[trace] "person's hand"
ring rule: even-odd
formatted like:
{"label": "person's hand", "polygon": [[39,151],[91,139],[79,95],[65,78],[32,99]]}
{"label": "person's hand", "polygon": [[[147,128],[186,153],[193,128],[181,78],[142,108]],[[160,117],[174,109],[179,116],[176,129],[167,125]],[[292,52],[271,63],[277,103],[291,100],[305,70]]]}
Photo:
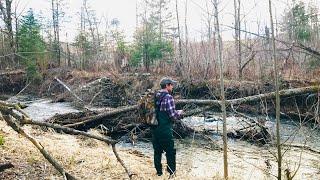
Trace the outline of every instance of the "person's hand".
{"label": "person's hand", "polygon": [[180,116],[184,115],[184,111],[182,110],[177,110],[177,111]]}

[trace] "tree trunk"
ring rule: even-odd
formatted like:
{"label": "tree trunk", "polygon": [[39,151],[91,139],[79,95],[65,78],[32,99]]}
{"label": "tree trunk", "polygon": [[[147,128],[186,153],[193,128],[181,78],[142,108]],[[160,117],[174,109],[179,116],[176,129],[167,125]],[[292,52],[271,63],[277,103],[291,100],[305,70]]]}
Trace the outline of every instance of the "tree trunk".
{"label": "tree trunk", "polygon": [[[264,100],[272,99],[276,97],[276,92],[269,92],[271,93],[260,94],[241,98],[228,100],[227,99],[226,104],[227,106],[236,105],[244,103],[253,102],[257,101]],[[286,97],[298,95],[308,93],[316,93],[320,90],[320,86],[308,86],[310,87],[306,87],[291,89],[283,90],[279,91],[279,95],[282,97]],[[221,101],[217,100],[208,100],[190,99],[179,99],[181,100],[177,100],[176,104],[185,104],[192,103],[200,105],[207,105],[220,106]]]}
{"label": "tree trunk", "polygon": [[228,180],[228,164],[227,157],[228,159],[227,152],[227,137],[226,118],[226,104],[224,88],[224,84],[223,67],[222,47],[222,40],[220,32],[219,22],[218,11],[218,5],[217,0],[214,0],[213,3],[214,7],[215,25],[215,30],[217,34],[218,46],[217,58],[219,62],[220,75],[220,79],[221,101],[221,107],[223,115],[223,149],[224,169],[224,179]]}
{"label": "tree trunk", "polygon": [[242,55],[241,50],[241,46],[240,42],[241,38],[240,33],[241,24],[240,19],[240,0],[234,0],[234,5],[235,27],[235,51],[237,55],[238,63],[238,79],[242,80],[242,72],[243,68],[241,68],[242,66],[242,61],[241,57]]}
{"label": "tree trunk", "polygon": [[189,80],[191,78],[190,75],[191,77],[190,66],[190,58],[188,56],[188,34],[187,19],[187,14],[188,4],[188,0],[185,0],[185,17],[184,21],[185,27],[185,51],[184,62],[187,63],[187,69],[183,71],[185,71],[188,73],[186,74]]}
{"label": "tree trunk", "polygon": [[177,72],[180,76],[182,75],[183,65],[184,64],[182,52],[182,42],[181,38],[180,23],[179,19],[178,4],[178,0],[176,0],[176,15],[177,23],[178,39],[178,47],[179,53],[178,68],[178,72]]}
{"label": "tree trunk", "polygon": [[[12,23],[12,0],[5,0],[5,8],[3,3],[2,0],[0,2],[0,8],[7,31],[8,31],[7,34],[9,38],[10,48],[11,48],[13,53],[15,53],[16,52],[14,40],[14,37]],[[12,57],[14,57],[13,55]]]}
{"label": "tree trunk", "polygon": [[272,45],[274,65],[275,81],[275,86],[276,90],[275,94],[276,98],[276,128],[277,148],[277,152],[278,158],[277,156],[278,166],[278,179],[281,180],[282,168],[282,160],[280,136],[280,100],[279,85],[279,81],[278,66],[276,54],[275,35],[273,22],[272,11],[271,0],[269,0],[269,10],[271,27],[272,35]]}
{"label": "tree trunk", "polygon": [[52,12],[52,18],[54,34],[54,49],[55,57],[59,67],[60,67],[61,64],[60,59],[60,50],[59,37],[59,33],[58,16],[58,2],[54,0],[51,0]]}

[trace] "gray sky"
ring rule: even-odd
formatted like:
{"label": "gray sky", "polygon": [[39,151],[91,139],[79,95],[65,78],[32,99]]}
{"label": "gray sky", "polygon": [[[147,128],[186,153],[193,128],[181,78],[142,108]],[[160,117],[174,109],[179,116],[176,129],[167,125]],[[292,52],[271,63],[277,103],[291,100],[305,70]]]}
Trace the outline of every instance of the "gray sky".
{"label": "gray sky", "polygon": [[[88,4],[90,8],[96,11],[97,17],[105,16],[110,20],[116,17],[120,22],[120,29],[124,31],[129,40],[131,40],[136,26],[136,2],[140,2],[143,0],[88,0]],[[205,19],[206,3],[208,6],[209,10],[212,9],[211,0],[178,0],[179,8],[179,15],[181,20],[180,24],[184,25],[185,11],[185,2],[187,1],[188,6],[187,21],[190,38],[199,40],[206,28],[205,23]],[[258,31],[257,25],[259,21],[261,28],[269,24],[268,9],[268,0],[242,0],[242,7],[243,25],[245,21],[247,25],[247,30],[254,32]],[[70,17],[62,29],[62,40],[66,40],[65,33],[68,32],[69,36],[68,41],[73,40],[79,26],[80,18],[78,14],[80,11],[82,0],[65,0],[67,6],[64,7],[65,14]],[[220,0],[219,8],[220,10],[220,21],[223,32],[222,36],[224,40],[230,40],[233,36],[233,30],[222,25],[233,26],[233,11],[234,13],[233,4],[233,0]],[[20,8],[26,7],[27,11],[30,7],[38,13],[41,11],[44,16],[51,17],[50,4],[50,0],[20,0]],[[285,9],[292,0],[273,0],[273,8],[275,16],[279,20]],[[303,0],[307,5],[310,1],[319,7],[320,3],[320,0]],[[175,0],[172,0],[171,8],[175,8]]]}

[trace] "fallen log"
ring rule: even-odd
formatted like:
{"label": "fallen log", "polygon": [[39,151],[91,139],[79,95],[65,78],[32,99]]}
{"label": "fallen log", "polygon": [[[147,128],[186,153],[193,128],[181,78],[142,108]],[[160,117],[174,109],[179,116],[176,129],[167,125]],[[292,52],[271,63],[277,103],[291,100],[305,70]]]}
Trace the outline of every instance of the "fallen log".
{"label": "fallen log", "polygon": [[76,121],[80,121],[79,122],[71,124],[65,125],[65,127],[72,127],[74,128],[78,126],[83,125],[87,123],[102,119],[110,116],[114,115],[131,111],[136,110],[139,108],[139,105],[133,105],[135,106],[130,106],[124,107],[117,109],[105,112],[102,113],[97,115],[80,118],[80,119]]}
{"label": "fallen log", "polygon": [[[73,121],[77,122],[75,123],[66,125],[66,127],[74,127],[72,128],[79,127],[77,126],[88,124],[86,123],[97,121],[114,115],[131,111],[137,110],[142,108],[141,104],[137,105],[129,106],[119,108],[114,110],[101,113],[96,115],[84,117]],[[261,94],[257,95],[240,98],[236,99],[226,100],[226,106],[230,106],[242,104],[242,103],[255,102],[261,100],[269,100],[275,98],[275,92],[271,92],[269,93]],[[308,87],[298,88],[285,90],[281,90],[279,93],[281,98],[298,95],[308,93],[316,93],[320,91],[320,86],[310,86]],[[217,100],[210,100],[190,99],[181,99],[176,101],[176,104],[182,105],[191,103],[199,105],[208,105],[212,107],[219,107],[220,109],[220,105],[221,101]],[[189,114],[191,115],[185,115],[188,116],[195,114],[193,113]],[[148,111],[153,111],[151,110],[145,110]]]}
{"label": "fallen log", "polygon": [[[276,92],[271,92],[269,93],[261,94],[257,95],[240,98],[236,99],[226,100],[226,105],[228,106],[235,105],[262,100],[267,100],[275,98]],[[320,91],[320,86],[308,86],[310,87],[306,87],[291,89],[283,90],[279,91],[281,99],[282,98],[292,96],[309,93],[316,93]],[[220,105],[221,101],[217,100],[209,100],[189,99],[180,99],[182,100],[177,100],[176,104],[187,104],[192,103],[200,105],[210,105],[220,107]]]}

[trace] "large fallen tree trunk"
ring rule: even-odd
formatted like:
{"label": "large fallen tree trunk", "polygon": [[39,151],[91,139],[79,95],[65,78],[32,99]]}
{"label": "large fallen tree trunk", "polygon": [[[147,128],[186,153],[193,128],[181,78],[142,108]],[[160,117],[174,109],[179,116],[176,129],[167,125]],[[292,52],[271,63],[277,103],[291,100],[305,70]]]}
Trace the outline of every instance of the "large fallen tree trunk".
{"label": "large fallen tree trunk", "polygon": [[[100,114],[90,116],[86,116],[81,118],[73,119],[68,119],[68,121],[73,122],[75,122],[64,126],[71,127],[77,127],[81,125],[84,125],[88,123],[93,122],[100,120],[104,120],[105,118],[113,116],[118,114],[136,110],[143,108],[140,103],[140,105],[135,105],[131,106],[123,107],[109,111],[100,113]],[[271,92],[269,93],[261,94],[257,95],[240,98],[236,99],[226,100],[226,105],[229,107],[235,105],[251,102],[254,102],[262,100],[269,100],[275,98],[275,92]],[[320,86],[311,86],[307,87],[299,88],[285,90],[281,90],[280,92],[280,96],[281,98],[298,95],[309,93],[318,93],[320,90]],[[176,101],[177,106],[178,105],[191,104],[204,105],[208,105],[212,107],[216,107],[220,108],[220,105],[221,101],[217,100],[211,100],[189,99],[181,99]],[[195,112],[191,113],[187,113],[186,116],[190,116],[196,113],[193,113]]]}
{"label": "large fallen tree trunk", "polygon": [[117,109],[101,113],[101,114],[91,116],[87,117],[84,117],[76,120],[74,120],[79,122],[77,122],[72,124],[66,125],[64,126],[69,127],[75,127],[86,124],[87,123],[102,119],[103,118],[118,114],[127,112],[131,111],[136,110],[139,108],[139,105],[133,105],[135,106],[130,106],[124,107]]}
{"label": "large fallen tree trunk", "polygon": [[[251,96],[235,99],[227,100],[226,104],[228,105],[226,106],[236,105],[245,103],[258,101],[263,100],[267,100],[275,98],[275,92],[272,92],[268,93]],[[281,98],[298,95],[309,93],[316,93],[320,91],[320,86],[310,86],[308,87],[296,88],[294,89],[282,90],[279,92]],[[177,104],[185,104],[192,103],[200,105],[210,105],[220,107],[220,101],[218,100],[208,100],[188,99],[182,99],[177,101]]]}

